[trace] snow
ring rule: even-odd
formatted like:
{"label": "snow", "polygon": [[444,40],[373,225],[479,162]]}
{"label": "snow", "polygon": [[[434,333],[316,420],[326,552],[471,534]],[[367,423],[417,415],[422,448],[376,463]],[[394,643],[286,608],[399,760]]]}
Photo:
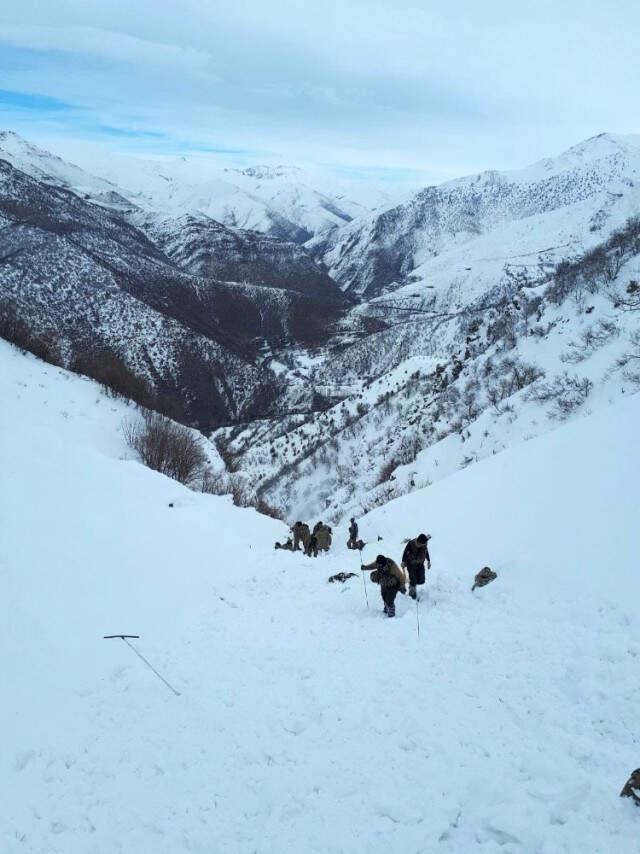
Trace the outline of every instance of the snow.
{"label": "snow", "polygon": [[[360,521],[370,561],[379,550],[399,559],[404,536],[430,531],[433,565],[420,609],[420,637],[413,602],[399,596],[397,620],[381,618],[378,591],[368,581],[369,611],[359,576],[343,586],[325,582],[337,570],[358,570],[358,554],[345,550],[346,530],[336,531],[334,554],[315,560],[272,550],[286,532],[280,523],[232,506],[229,499],[192,493],[128,458],[119,425],[133,410],[104,396],[92,383],[36,361],[0,342],[0,536],[2,676],[0,850],[38,854],[224,852],[492,852],[534,854],[637,851],[638,811],[617,794],[637,762],[638,642],[637,506],[640,465],[636,448],[640,395],[504,452],[375,511]],[[136,646],[182,695],[176,698],[121,641],[101,638],[118,631],[142,635]],[[472,575],[485,563],[499,572],[495,583],[471,595]]]}

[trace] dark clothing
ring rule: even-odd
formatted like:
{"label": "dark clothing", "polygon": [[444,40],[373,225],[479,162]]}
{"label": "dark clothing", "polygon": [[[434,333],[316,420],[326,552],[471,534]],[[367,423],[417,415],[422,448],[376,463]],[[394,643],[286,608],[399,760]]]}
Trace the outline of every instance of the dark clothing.
{"label": "dark clothing", "polygon": [[409,576],[410,586],[413,587],[425,584],[425,566],[423,562],[422,564],[407,564],[407,569]]}
{"label": "dark clothing", "polygon": [[308,556],[318,557],[318,543],[316,534],[312,533],[309,537],[305,550],[305,554]]}
{"label": "dark clothing", "polygon": [[275,549],[278,550],[278,549],[294,551],[294,545],[290,537],[284,545],[279,542],[275,542]]}
{"label": "dark clothing", "polygon": [[627,781],[620,794],[621,797],[630,797],[636,805],[640,806],[640,769],[636,769],[631,775],[628,781]]}
{"label": "dark clothing", "polygon": [[421,544],[415,539],[408,542],[403,553],[402,561],[407,567],[420,565],[424,566],[425,561],[430,561],[430,557],[427,543]]}
{"label": "dark clothing", "polygon": [[306,550],[307,545],[310,534],[309,526],[305,523],[300,523],[300,525],[296,524],[291,529],[294,535],[293,548],[294,551],[298,551],[300,543],[302,542],[303,550]]}
{"label": "dark clothing", "polygon": [[357,549],[358,537],[358,526],[356,522],[352,521],[349,527],[349,538],[347,542],[347,548],[352,549]]}
{"label": "dark clothing", "polygon": [[430,561],[427,543],[420,543],[417,538],[408,542],[404,550],[402,558],[402,565],[406,567],[409,575],[410,585],[409,591],[412,598],[416,598],[416,586],[425,584],[425,561]]}
{"label": "dark clothing", "polygon": [[386,588],[381,586],[381,594],[385,607],[385,612],[390,617],[395,617],[395,599],[398,593],[398,587],[393,588],[389,587]]}

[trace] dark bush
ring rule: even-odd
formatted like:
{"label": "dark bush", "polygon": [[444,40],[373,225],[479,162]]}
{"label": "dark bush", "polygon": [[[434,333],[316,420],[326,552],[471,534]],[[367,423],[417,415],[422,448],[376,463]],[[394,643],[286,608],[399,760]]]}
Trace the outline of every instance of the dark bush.
{"label": "dark bush", "polygon": [[207,466],[207,457],[200,441],[191,430],[168,419],[155,412],[145,411],[143,415],[124,424],[123,430],[127,444],[137,453],[144,464],[188,486],[203,482]]}
{"label": "dark bush", "polygon": [[117,353],[105,348],[92,353],[82,352],[75,355],[71,364],[71,370],[91,378],[103,385],[109,395],[116,397],[122,397],[132,400],[142,406],[147,407],[155,406],[154,394],[147,382],[132,371],[125,362]]}
{"label": "dark bush", "polygon": [[59,367],[64,366],[58,338],[52,334],[47,335],[34,332],[27,324],[19,318],[16,305],[13,301],[4,298],[0,303],[0,337],[15,345],[24,352],[29,352],[42,360]]}

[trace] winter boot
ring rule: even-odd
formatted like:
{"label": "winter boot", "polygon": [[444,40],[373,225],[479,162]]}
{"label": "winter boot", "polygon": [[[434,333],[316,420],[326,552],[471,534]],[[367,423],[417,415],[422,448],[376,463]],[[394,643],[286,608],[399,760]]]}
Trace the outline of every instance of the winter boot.
{"label": "winter boot", "polygon": [[411,598],[415,600],[417,597],[416,589],[415,585],[410,585],[409,590],[409,594]]}
{"label": "winter boot", "polygon": [[386,611],[387,617],[391,618],[395,617],[395,604],[391,604],[393,605],[386,606]]}

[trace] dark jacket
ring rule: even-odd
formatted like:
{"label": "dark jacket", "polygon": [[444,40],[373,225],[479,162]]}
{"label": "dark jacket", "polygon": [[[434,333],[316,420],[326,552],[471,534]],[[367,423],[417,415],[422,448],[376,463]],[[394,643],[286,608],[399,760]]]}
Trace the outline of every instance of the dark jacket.
{"label": "dark jacket", "polygon": [[402,557],[402,563],[408,566],[424,565],[425,561],[430,561],[430,558],[427,543],[419,543],[417,538],[408,542],[404,550]]}

